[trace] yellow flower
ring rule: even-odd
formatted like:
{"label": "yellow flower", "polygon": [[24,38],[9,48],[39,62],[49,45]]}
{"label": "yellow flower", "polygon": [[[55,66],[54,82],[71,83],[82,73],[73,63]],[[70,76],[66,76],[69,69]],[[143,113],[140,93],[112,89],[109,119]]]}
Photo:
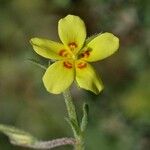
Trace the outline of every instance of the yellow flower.
{"label": "yellow flower", "polygon": [[94,62],[105,58],[111,55],[118,49],[119,45],[119,39],[111,33],[105,33],[99,34],[90,40],[86,40],[86,30],[84,22],[77,16],[72,15],[68,15],[64,18],[59,20],[58,25],[58,32],[60,39],[62,43],[55,42],[50,40],[38,38],[32,38],[31,43],[35,52],[44,57],[50,59],[57,60],[53,64],[49,66],[45,73],[43,77],[43,82],[48,92],[58,94],[62,92],[68,88],[73,82],[75,80],[80,87],[93,92],[97,94],[103,89],[103,85],[101,80],[94,70],[92,66],[87,62]]}

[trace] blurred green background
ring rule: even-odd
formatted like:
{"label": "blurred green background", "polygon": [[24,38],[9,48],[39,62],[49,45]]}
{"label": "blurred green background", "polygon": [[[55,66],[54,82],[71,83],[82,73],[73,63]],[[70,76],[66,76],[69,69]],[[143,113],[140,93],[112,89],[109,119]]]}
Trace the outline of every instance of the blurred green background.
{"label": "blurred green background", "polygon": [[[13,125],[30,132],[40,139],[47,140],[54,138],[68,136],[72,136],[71,130],[64,118],[67,114],[64,102],[62,95],[53,95],[48,93],[44,87],[41,79],[43,75],[44,71],[26,60],[32,58],[39,60],[44,64],[48,62],[36,54],[33,50],[29,42],[32,37],[41,37],[48,38],[52,40],[59,41],[57,30],[57,23],[59,19],[69,14],[79,15],[86,23],[88,36],[96,33],[108,31],[113,33],[120,38],[120,48],[118,52],[111,57],[94,64],[104,83],[105,87],[104,91],[97,96],[89,92],[79,89],[75,86],[72,87],[72,92],[74,96],[77,109],[80,117],[82,104],[85,100],[90,106],[90,118],[87,133],[86,146],[86,150],[150,150],[150,61],[150,27],[150,0],[0,0],[0,123]],[[9,144],[7,137],[0,133],[0,150],[28,150],[25,148],[17,147]],[[71,150],[72,147],[67,146],[60,148],[56,148],[56,150]]]}

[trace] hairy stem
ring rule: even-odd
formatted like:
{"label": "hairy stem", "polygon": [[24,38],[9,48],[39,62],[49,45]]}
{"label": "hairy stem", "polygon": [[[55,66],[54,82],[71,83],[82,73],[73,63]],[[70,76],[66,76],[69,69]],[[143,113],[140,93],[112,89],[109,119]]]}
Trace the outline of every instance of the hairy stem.
{"label": "hairy stem", "polygon": [[75,110],[75,106],[74,106],[72,97],[70,92],[68,88],[66,91],[65,90],[63,94],[65,101],[68,113],[68,116],[70,120],[74,120],[77,125],[78,125],[77,115]]}
{"label": "hairy stem", "polygon": [[38,142],[38,143],[34,145],[34,148],[40,149],[38,148],[43,149],[50,149],[61,146],[66,145],[74,145],[75,143],[75,139],[71,138],[59,138],[61,139],[56,139],[49,141],[44,141]]}
{"label": "hairy stem", "polygon": [[73,131],[76,142],[74,146],[75,150],[82,150],[86,149],[84,147],[84,136],[83,138],[82,133],[80,129],[79,123],[77,118],[77,114],[75,108],[75,106],[73,102],[73,99],[69,90],[68,88],[63,94],[65,101],[68,113],[69,121],[71,122],[69,122]]}
{"label": "hairy stem", "polygon": [[33,144],[19,144],[15,142],[11,141],[12,144],[19,146],[30,148],[35,149],[39,149],[37,150],[41,149],[45,150],[46,148],[46,150],[51,149],[65,145],[75,145],[76,141],[75,139],[71,138],[58,138],[60,139],[55,139],[48,141],[38,141]]}

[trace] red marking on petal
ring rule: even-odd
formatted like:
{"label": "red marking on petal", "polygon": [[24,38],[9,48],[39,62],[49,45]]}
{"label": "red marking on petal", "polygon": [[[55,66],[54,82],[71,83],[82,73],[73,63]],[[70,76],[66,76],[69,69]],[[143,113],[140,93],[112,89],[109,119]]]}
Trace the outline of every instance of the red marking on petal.
{"label": "red marking on petal", "polygon": [[77,64],[77,67],[81,69],[87,67],[87,63],[83,62],[81,62]]}
{"label": "red marking on petal", "polygon": [[85,51],[84,55],[86,56],[84,57],[89,57],[90,53],[90,51],[86,50],[88,51]]}
{"label": "red marking on petal", "polygon": [[74,42],[72,42],[67,45],[69,46],[71,50],[75,49],[77,46],[78,45]]}
{"label": "red marking on petal", "polygon": [[85,57],[83,58],[88,58],[90,56],[90,52],[91,51],[87,50],[79,55],[81,55],[81,58]]}
{"label": "red marking on petal", "polygon": [[67,50],[63,49],[59,51],[59,55],[65,57],[69,56],[68,55],[68,54]]}
{"label": "red marking on petal", "polygon": [[73,67],[72,63],[71,63],[68,61],[64,61],[63,63],[66,68],[71,69]]}

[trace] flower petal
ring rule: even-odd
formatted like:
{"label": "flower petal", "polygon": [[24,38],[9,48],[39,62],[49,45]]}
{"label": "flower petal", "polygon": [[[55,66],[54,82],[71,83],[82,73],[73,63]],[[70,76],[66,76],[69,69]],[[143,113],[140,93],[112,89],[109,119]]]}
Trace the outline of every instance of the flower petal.
{"label": "flower petal", "polygon": [[103,59],[111,55],[115,52],[116,52],[119,47],[119,39],[117,37],[110,33],[104,33],[100,35],[95,38],[86,45],[86,46],[82,52],[83,53],[84,53],[83,51],[88,51],[89,53],[88,57],[83,58],[87,61],[92,62],[93,62]]}
{"label": "flower petal", "polygon": [[49,67],[46,71],[43,77],[43,82],[48,92],[55,94],[58,94],[62,92],[68,88],[72,83],[74,79],[74,66],[72,61],[58,61],[56,62]]}
{"label": "flower petal", "polygon": [[95,94],[99,94],[102,89],[103,89],[103,85],[101,80],[94,70],[92,66],[86,62],[84,61],[77,61],[76,64],[76,80],[78,84],[81,88],[83,88],[87,90],[89,90],[95,93]]}
{"label": "flower petal", "polygon": [[59,60],[63,58],[63,57],[59,55],[59,53],[60,51],[65,49],[65,46],[63,44],[52,41],[47,39],[37,38],[32,38],[30,41],[32,45],[34,50],[35,50],[35,52],[42,56],[46,58]]}
{"label": "flower petal", "polygon": [[82,47],[84,43],[86,36],[86,30],[85,25],[81,18],[80,18],[77,16],[72,15],[68,15],[64,18],[59,20],[58,26],[58,30],[59,36],[61,40],[64,44],[64,45],[68,46],[72,46],[73,45],[76,51],[80,50]]}
{"label": "flower petal", "polygon": [[95,38],[99,36],[101,33],[97,33],[99,34],[94,34],[86,39],[85,41],[85,45],[86,45],[90,42]]}

